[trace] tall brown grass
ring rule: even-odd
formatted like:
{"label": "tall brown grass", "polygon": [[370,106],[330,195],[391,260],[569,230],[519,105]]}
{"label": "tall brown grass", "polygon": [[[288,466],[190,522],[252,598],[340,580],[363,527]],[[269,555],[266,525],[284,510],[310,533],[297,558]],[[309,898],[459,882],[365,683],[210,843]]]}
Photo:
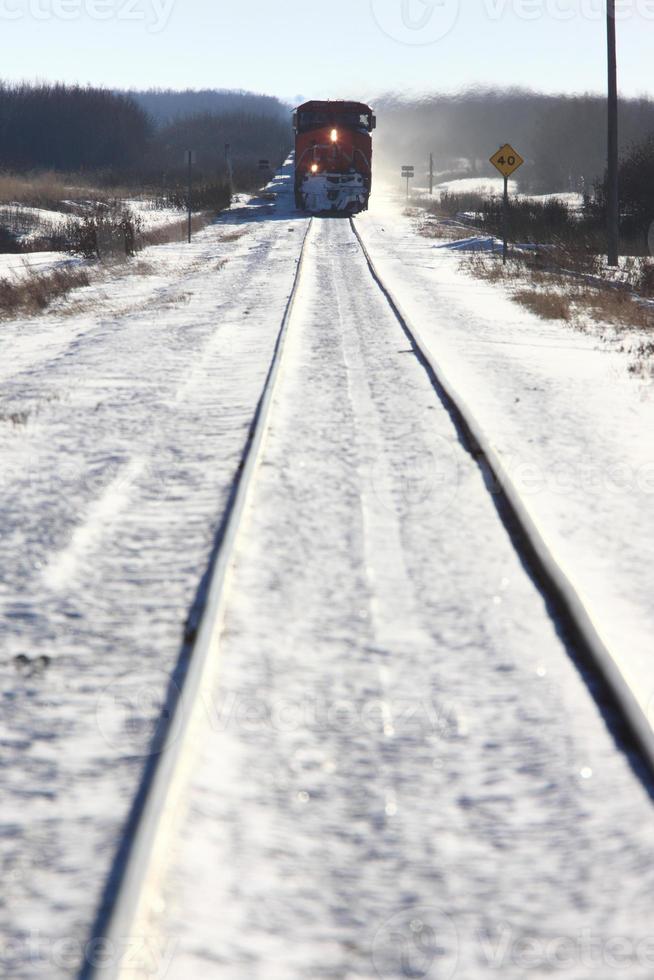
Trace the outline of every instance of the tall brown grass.
{"label": "tall brown grass", "polygon": [[77,266],[65,266],[43,273],[31,272],[23,278],[16,280],[6,278],[0,279],[0,317],[6,318],[18,315],[32,315],[42,312],[56,299],[65,295],[74,289],[89,285],[90,281],[89,273],[85,268]]}

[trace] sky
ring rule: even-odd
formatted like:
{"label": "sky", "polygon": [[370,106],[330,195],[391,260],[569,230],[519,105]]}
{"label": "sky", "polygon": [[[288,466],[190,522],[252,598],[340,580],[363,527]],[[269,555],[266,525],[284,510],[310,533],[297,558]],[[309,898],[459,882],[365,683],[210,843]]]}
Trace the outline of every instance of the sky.
{"label": "sky", "polygon": [[[605,86],[605,0],[328,0],[327,4],[305,0],[39,0],[0,0],[1,77],[6,80],[56,80],[106,85],[110,87],[241,88],[277,95],[292,102],[296,96],[366,98],[391,91],[414,95],[430,91],[454,91],[476,85],[495,87],[520,86],[551,92],[603,91]],[[654,0],[617,0],[621,91],[628,95],[654,95]]]}

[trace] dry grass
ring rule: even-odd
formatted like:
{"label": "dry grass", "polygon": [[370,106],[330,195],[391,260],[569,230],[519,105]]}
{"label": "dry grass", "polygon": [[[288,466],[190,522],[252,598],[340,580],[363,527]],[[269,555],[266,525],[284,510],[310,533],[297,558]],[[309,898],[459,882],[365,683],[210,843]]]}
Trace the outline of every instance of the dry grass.
{"label": "dry grass", "polygon": [[654,330],[654,307],[643,303],[627,289],[573,282],[559,283],[541,281],[540,288],[517,289],[512,295],[513,299],[543,318],[565,320],[581,327],[588,321],[609,325],[617,329]]}
{"label": "dry grass", "polygon": [[221,243],[230,243],[238,240],[249,233],[249,228],[245,227],[222,233],[219,237]]}
{"label": "dry grass", "polygon": [[514,283],[517,277],[525,275],[528,270],[525,262],[521,259],[509,259],[506,265],[503,264],[499,255],[492,255],[482,252],[471,252],[462,259],[462,268],[473,273],[477,277],[493,283],[501,282]]}
{"label": "dry grass", "polygon": [[511,258],[504,267],[499,256],[480,253],[473,253],[464,259],[463,266],[477,277],[493,283],[502,283],[506,285],[513,300],[544,319],[554,319],[568,322],[582,329],[592,322],[609,325],[617,329],[631,329],[654,330],[654,305],[642,302],[637,294],[627,285],[615,285],[584,281],[581,277],[568,274],[562,271],[545,271],[535,266],[531,257]]}
{"label": "dry grass", "polygon": [[532,289],[522,289],[513,294],[514,301],[524,306],[532,312],[544,319],[557,319],[567,321],[571,320],[572,314],[571,303],[569,297],[556,293],[547,293]]}
{"label": "dry grass", "polygon": [[91,180],[86,181],[78,175],[68,175],[51,172],[39,172],[22,175],[0,173],[0,204],[13,204],[59,211],[66,210],[61,203],[65,201],[103,201],[111,199],[134,196],[134,189],[112,187],[110,192],[99,188]]}
{"label": "dry grass", "polygon": [[[157,246],[186,240],[188,233],[188,217],[144,232],[139,237],[139,247]],[[215,215],[212,211],[192,216],[192,233],[194,234],[202,230],[215,219]]]}
{"label": "dry grass", "polygon": [[21,280],[0,279],[0,318],[7,318],[18,315],[33,315],[41,312],[51,305],[54,300],[64,296],[74,289],[89,285],[90,281],[88,270],[78,267],[64,267],[45,273],[33,272]]}
{"label": "dry grass", "polygon": [[418,229],[418,233],[423,237],[436,240],[453,240],[465,238],[470,236],[471,232],[470,228],[465,226],[450,219],[443,221],[433,219],[422,222]]}

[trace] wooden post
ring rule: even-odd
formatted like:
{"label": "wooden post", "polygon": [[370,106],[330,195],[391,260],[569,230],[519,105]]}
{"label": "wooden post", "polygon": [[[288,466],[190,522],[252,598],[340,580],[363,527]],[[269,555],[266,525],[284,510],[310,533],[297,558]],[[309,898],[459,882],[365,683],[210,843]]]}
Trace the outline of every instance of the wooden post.
{"label": "wooden post", "polygon": [[504,181],[503,210],[503,264],[506,265],[508,254],[508,225],[509,203],[508,182],[509,178],[505,176]]}

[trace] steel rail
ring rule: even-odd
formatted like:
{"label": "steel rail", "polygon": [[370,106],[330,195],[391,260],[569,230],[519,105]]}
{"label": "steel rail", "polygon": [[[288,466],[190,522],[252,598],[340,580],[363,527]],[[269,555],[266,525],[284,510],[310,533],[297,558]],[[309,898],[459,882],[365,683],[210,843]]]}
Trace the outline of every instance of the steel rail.
{"label": "steel rail", "polygon": [[124,836],[110,879],[78,972],[79,980],[117,980],[121,976],[127,945],[138,938],[134,932],[149,877],[152,873],[156,847],[165,809],[173,803],[171,790],[180,770],[194,709],[207,675],[213,668],[217,650],[216,641],[224,608],[226,577],[233,558],[240,522],[252,488],[270,418],[273,399],[280,372],[288,329],[302,276],[309,237],[313,223],[311,218],[303,239],[291,290],[284,312],[264,385],[253,418],[215,545],[208,572],[208,583],[191,651],[180,684],[172,683],[161,716],[161,736],[141,781]]}
{"label": "steel rail", "polygon": [[654,731],[648,719],[600,634],[576,589],[560,565],[524,501],[503,462],[484,429],[402,308],[397,298],[384,281],[354,221],[350,217],[350,225],[359,244],[371,275],[389,304],[416,355],[465,438],[469,450],[478,463],[484,464],[493,480],[505,509],[531,559],[532,565],[543,585],[565,617],[574,634],[577,650],[596,668],[610,693],[619,713],[639,747],[650,774],[654,777]]}

